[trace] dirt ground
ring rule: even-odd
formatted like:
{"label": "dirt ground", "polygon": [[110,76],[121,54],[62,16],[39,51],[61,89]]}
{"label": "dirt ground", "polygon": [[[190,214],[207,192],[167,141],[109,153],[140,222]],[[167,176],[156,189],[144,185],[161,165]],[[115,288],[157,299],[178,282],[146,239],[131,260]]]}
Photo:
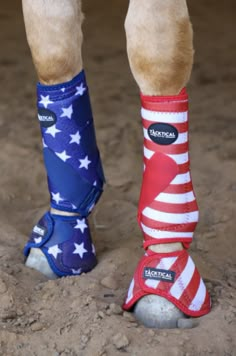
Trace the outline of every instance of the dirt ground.
{"label": "dirt ground", "polygon": [[49,281],[39,273],[25,267],[22,249],[32,226],[48,207],[48,195],[41,153],[41,144],[35,106],[35,87],[36,79],[25,37],[20,0],[2,1],[0,12],[1,31],[0,74],[1,89],[0,100],[0,274],[0,355],[39,356],[77,356],[160,355],[180,356],[205,355],[236,355],[236,305],[235,232],[236,170],[235,117],[236,107],[235,94],[236,90],[235,1],[190,0],[189,6],[195,33],[195,64],[189,87],[191,102],[191,154],[193,178],[200,208],[201,217],[191,249],[191,253],[201,272],[211,293],[213,304],[212,313],[198,320],[198,326],[188,330],[156,330],[146,329],[135,321],[130,313],[123,313],[119,307],[122,303],[136,264],[142,253],[142,237],[136,222],[136,214],[142,170],[142,136],[138,90],[130,72],[126,55],[123,23],[128,4],[127,0],[112,0],[101,6],[102,2],[97,0],[84,1],[84,8],[87,20],[84,26],[84,56],[97,130],[97,137],[104,162],[107,184],[105,192],[91,219],[99,261],[98,265],[90,274]]}

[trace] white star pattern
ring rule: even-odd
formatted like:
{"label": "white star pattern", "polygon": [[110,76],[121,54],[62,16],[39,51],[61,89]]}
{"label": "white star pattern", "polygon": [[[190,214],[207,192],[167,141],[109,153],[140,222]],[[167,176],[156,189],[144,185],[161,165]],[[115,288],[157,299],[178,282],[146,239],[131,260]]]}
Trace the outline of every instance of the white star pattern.
{"label": "white star pattern", "polygon": [[59,131],[56,127],[56,125],[54,125],[46,129],[45,133],[49,134],[55,138],[56,134],[62,131],[60,129]]}
{"label": "white star pattern", "polygon": [[93,186],[97,186],[97,181],[95,180],[93,184]]}
{"label": "white star pattern", "polygon": [[46,108],[47,108],[49,104],[53,104],[53,101],[50,100],[49,95],[46,96],[40,95],[41,99],[42,100],[38,102],[41,104]]}
{"label": "white star pattern", "polygon": [[39,238],[34,238],[35,243],[37,244],[41,243],[42,239],[42,237],[37,237]]}
{"label": "white star pattern", "polygon": [[71,117],[73,113],[73,111],[72,104],[67,108],[62,108],[63,112],[60,117],[66,117],[70,119],[71,119]]}
{"label": "white star pattern", "polygon": [[80,86],[76,86],[76,91],[75,95],[77,96],[78,95],[82,96],[83,94],[86,90],[86,89],[83,85],[83,83],[81,83]]}
{"label": "white star pattern", "polygon": [[80,141],[81,137],[79,133],[79,131],[77,131],[76,134],[72,134],[70,135],[71,139],[72,140],[68,143],[70,144],[75,143],[80,144]]}
{"label": "white star pattern", "polygon": [[61,203],[59,202],[65,200],[61,197],[59,192],[57,193],[53,193],[52,191],[51,195],[52,193],[52,198],[57,204]]}
{"label": "white star pattern", "polygon": [[58,246],[58,245],[54,245],[54,246],[49,247],[48,252],[49,254],[54,255],[52,256],[56,259],[58,254],[62,253],[62,249],[61,251],[59,247]]}
{"label": "white star pattern", "polygon": [[81,274],[82,270],[80,267],[78,270],[74,269],[72,269],[72,273],[75,274]]}
{"label": "white star pattern", "polygon": [[85,222],[85,219],[79,220],[81,219],[78,219],[76,220],[77,224],[74,228],[76,229],[80,229],[83,234],[84,232],[84,230],[89,227],[88,226]]}
{"label": "white star pattern", "polygon": [[92,252],[95,256],[96,252],[94,244],[92,244]]}
{"label": "white star pattern", "polygon": [[73,204],[71,204],[73,209],[77,209],[77,207]]}
{"label": "white star pattern", "polygon": [[65,87],[61,88],[61,90],[64,94],[65,90]]}
{"label": "white star pattern", "polygon": [[88,156],[87,156],[83,159],[78,160],[80,161],[80,165],[79,168],[83,168],[88,169],[88,165],[92,162],[89,160],[88,161]]}
{"label": "white star pattern", "polygon": [[72,157],[68,155],[67,156],[65,149],[63,152],[59,153],[55,152],[55,153],[59,158],[65,162],[70,158]]}
{"label": "white star pattern", "polygon": [[84,253],[88,252],[84,247],[84,243],[79,244],[75,243],[74,242],[75,250],[74,249],[73,254],[79,254],[80,258],[83,258]]}

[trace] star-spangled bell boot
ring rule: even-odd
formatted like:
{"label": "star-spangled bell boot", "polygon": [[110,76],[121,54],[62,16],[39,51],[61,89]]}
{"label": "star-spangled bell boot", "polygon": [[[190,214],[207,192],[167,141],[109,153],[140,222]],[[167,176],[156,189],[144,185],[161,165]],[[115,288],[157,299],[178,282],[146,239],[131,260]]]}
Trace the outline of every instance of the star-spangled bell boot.
{"label": "star-spangled bell boot", "polygon": [[[82,71],[71,81],[61,84],[49,86],[38,84],[37,88],[38,98],[38,118],[40,122],[43,146],[43,152],[48,181],[48,185],[51,199],[51,207],[62,212],[61,214],[54,214],[47,212],[34,227],[29,240],[24,249],[24,253],[27,258],[26,265],[38,269],[50,278],[71,275],[77,275],[91,270],[97,263],[94,246],[91,240],[87,218],[98,200],[103,190],[104,176],[99,153],[97,146],[88,89],[84,71]],[[65,216],[64,212],[73,213],[73,216]]]}
{"label": "star-spangled bell boot", "polygon": [[[159,325],[166,327],[176,327],[177,319],[167,320],[168,309],[168,303],[184,315],[195,317],[203,315],[210,311],[210,298],[203,281],[193,261],[187,251],[193,238],[193,234],[198,220],[198,209],[191,179],[188,142],[188,96],[184,88],[178,96],[141,96],[142,107],[141,112],[144,136],[144,171],[138,210],[138,221],[144,237],[144,247],[146,251],[139,263],[132,279],[123,308],[127,310],[138,307],[146,296],[159,296],[160,304],[162,299],[166,300],[166,306],[158,311],[162,320]],[[165,253],[158,253],[149,249],[150,246],[161,244],[170,244],[173,243],[182,243],[184,250]],[[144,304],[141,318],[145,325],[145,313],[148,326],[158,327],[158,320],[155,320],[155,315],[150,316],[148,304]],[[151,326],[152,316],[154,320]]]}

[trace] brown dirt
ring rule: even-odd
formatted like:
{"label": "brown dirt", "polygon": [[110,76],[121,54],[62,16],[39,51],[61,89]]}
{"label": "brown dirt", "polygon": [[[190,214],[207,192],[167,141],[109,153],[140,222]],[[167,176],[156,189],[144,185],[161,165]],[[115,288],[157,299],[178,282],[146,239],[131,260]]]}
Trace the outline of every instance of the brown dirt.
{"label": "brown dirt", "polygon": [[[124,0],[107,1],[103,9],[99,0],[85,1],[86,23],[84,27],[85,36],[84,55],[97,127],[97,137],[104,162],[107,179],[107,188],[92,218],[94,224],[93,231],[100,263],[90,274],[79,277],[62,278],[56,281],[48,281],[42,275],[25,267],[22,253],[22,249],[33,224],[47,207],[48,196],[41,153],[41,145],[35,107],[35,85],[36,79],[25,37],[19,0],[4,1],[0,10],[1,29],[0,36],[2,47],[0,61],[1,76],[0,121],[0,168],[0,221],[1,225],[0,246],[0,355],[44,355],[112,356],[125,354],[132,355],[236,355],[235,250],[235,205],[236,195],[235,94],[236,90],[235,6],[235,1],[189,1],[190,11],[195,31],[195,65],[189,87],[191,102],[191,153],[193,178],[202,216],[191,250],[194,258],[207,283],[213,302],[212,312],[199,320],[199,326],[190,330],[149,330],[135,322],[130,314],[124,314],[111,303],[121,304],[137,261],[142,254],[141,244],[142,238],[136,223],[136,210],[142,170],[142,139],[138,91],[129,70],[125,49],[125,39],[123,23],[128,3]],[[106,276],[114,277],[113,289],[106,288],[100,282]]]}

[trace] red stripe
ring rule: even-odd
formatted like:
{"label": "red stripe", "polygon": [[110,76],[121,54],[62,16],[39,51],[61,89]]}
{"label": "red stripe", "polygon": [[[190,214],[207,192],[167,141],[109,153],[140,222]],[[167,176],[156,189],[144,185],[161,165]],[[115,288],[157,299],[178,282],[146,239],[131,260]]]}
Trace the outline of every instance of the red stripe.
{"label": "red stripe", "polygon": [[142,100],[141,103],[142,103],[142,107],[148,110],[154,111],[157,112],[184,112],[188,110],[188,101],[169,102],[148,102],[144,100]]}
{"label": "red stripe", "polygon": [[148,227],[151,228],[164,231],[183,232],[192,232],[194,231],[197,224],[197,222],[188,223],[184,224],[177,224],[165,223],[151,219],[147,217],[142,214],[141,217],[141,222]]}
{"label": "red stripe", "polygon": [[189,192],[190,192],[194,189],[193,188],[191,180],[190,182],[182,184],[171,184],[163,191],[164,193],[175,194],[183,194]]}
{"label": "red stripe", "polygon": [[[174,243],[176,242],[176,239],[172,237],[173,238],[166,238],[156,239],[145,234],[144,235],[145,239],[143,243],[143,248],[146,249],[150,246],[153,245],[157,244]],[[183,236],[178,238],[178,242],[182,242],[183,246],[187,249],[188,249],[192,241],[192,237],[183,237]]]}
{"label": "red stripe", "polygon": [[149,207],[155,210],[162,211],[160,212],[175,213],[186,213],[191,212],[199,210],[198,209],[196,202],[197,201],[194,201],[182,204],[173,204],[155,201],[153,201],[150,205]]}
{"label": "red stripe", "polygon": [[186,142],[182,144],[174,144],[174,143],[170,145],[158,145],[158,144],[144,138],[144,144],[146,147],[147,148],[154,151],[158,151],[167,154],[179,154],[183,153],[188,152],[188,142]]}
{"label": "red stripe", "polygon": [[181,174],[189,172],[189,168],[190,162],[189,159],[186,163],[182,164],[178,164],[178,166],[179,172],[177,173]]}
{"label": "red stripe", "polygon": [[[178,133],[183,133],[188,131],[188,121],[181,123],[171,123],[171,125],[175,127],[178,131]],[[147,129],[148,129],[150,125],[156,123],[160,122],[161,124],[161,121],[156,122],[154,121],[150,121],[143,118],[142,119],[142,123],[144,128]]]}
{"label": "red stripe", "polygon": [[162,282],[159,283],[157,289],[165,290],[166,292],[170,292],[169,291],[181,274],[187,264],[188,259],[188,255],[186,254],[185,254],[181,256],[183,258],[180,258],[178,257],[174,264],[172,266],[169,270],[171,270],[175,272],[175,281],[174,283]]}
{"label": "red stripe", "polygon": [[189,283],[186,287],[183,293],[179,299],[182,303],[188,307],[191,303],[197,292],[199,287],[201,278],[199,273],[195,266],[195,269],[192,277]]}
{"label": "red stripe", "polygon": [[157,95],[155,96],[145,95],[142,93],[140,93],[140,97],[143,103],[144,102],[175,102],[188,100],[188,95],[185,87],[183,88],[182,88],[179,94],[175,95]]}

